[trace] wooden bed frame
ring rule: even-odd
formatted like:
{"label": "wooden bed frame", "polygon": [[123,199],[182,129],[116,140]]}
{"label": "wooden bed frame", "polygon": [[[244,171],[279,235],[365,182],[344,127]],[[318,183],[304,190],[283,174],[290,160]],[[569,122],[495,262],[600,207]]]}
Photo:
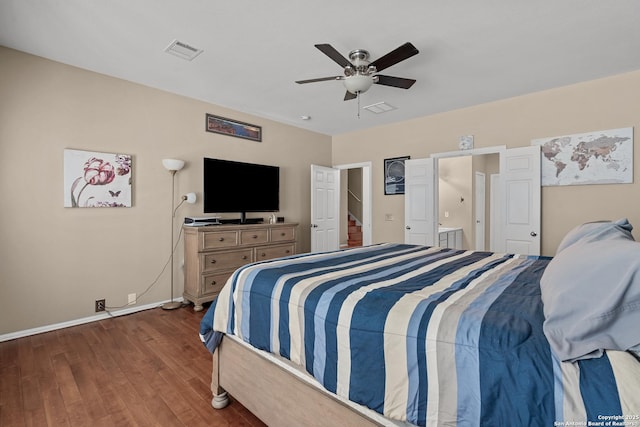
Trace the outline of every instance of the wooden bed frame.
{"label": "wooden bed frame", "polygon": [[383,425],[339,400],[329,392],[316,387],[284,368],[275,364],[264,356],[225,336],[213,356],[213,365],[211,389],[213,394],[212,406],[217,409],[224,408],[229,402],[228,393],[269,426],[285,426],[298,427],[302,425],[307,426],[345,425],[354,426],[379,426]]}

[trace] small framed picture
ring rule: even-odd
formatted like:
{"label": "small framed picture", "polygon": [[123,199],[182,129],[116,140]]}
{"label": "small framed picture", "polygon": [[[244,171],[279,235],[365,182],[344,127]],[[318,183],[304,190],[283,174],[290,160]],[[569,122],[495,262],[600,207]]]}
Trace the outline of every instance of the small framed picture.
{"label": "small framed picture", "polygon": [[404,156],[402,157],[390,158],[384,160],[384,194],[388,195],[405,194],[405,161],[411,158],[408,156]]}
{"label": "small framed picture", "polygon": [[262,129],[260,126],[233,120],[210,114],[206,114],[206,131],[216,133],[252,140],[258,142],[262,142]]}

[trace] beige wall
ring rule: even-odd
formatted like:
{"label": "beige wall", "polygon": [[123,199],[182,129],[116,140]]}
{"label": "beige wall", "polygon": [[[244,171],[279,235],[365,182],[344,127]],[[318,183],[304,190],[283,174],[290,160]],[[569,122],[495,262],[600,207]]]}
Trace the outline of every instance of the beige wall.
{"label": "beige wall", "polygon": [[[188,164],[176,176],[177,196],[194,190],[200,199],[195,205],[183,205],[176,216],[179,223],[185,215],[202,216],[202,157],[213,157],[281,166],[281,214],[289,221],[299,222],[300,250],[309,251],[310,183],[310,163],[331,165],[331,137],[229,110],[213,105],[72,67],[0,47],[0,191],[3,205],[0,213],[0,334],[68,321],[94,315],[94,301],[104,297],[110,307],[126,304],[128,293],[142,293],[160,273],[169,256],[171,216],[171,178],[160,162],[164,158],[184,159]],[[109,209],[76,209],[63,207],[63,152],[64,148],[133,154],[133,208]],[[260,125],[263,129],[263,143],[204,132],[205,113],[213,113]],[[170,293],[168,269],[148,294],[139,300],[141,305],[169,299]],[[182,247],[180,243],[176,264],[176,297],[182,293]]]}
{"label": "beige wall", "polygon": [[[282,169],[282,213],[288,220],[300,222],[300,246],[303,251],[309,250],[309,164],[348,164],[369,161],[373,162],[373,242],[403,241],[404,197],[384,195],[382,159],[407,155],[417,159],[437,152],[456,151],[459,135],[475,135],[475,148],[503,145],[514,147],[530,145],[530,139],[622,127],[638,127],[640,120],[640,71],[353,133],[329,137],[46,60],[0,47],[0,189],[3,199],[0,220],[0,334],[73,320],[93,315],[94,300],[106,297],[108,306],[126,305],[127,293],[140,293],[154,281],[167,260],[170,241],[170,174],[161,166],[161,159],[171,157],[188,161],[176,180],[178,194],[194,191],[201,197],[202,156],[280,165]],[[563,235],[576,224],[594,219],[628,217],[635,226],[636,239],[640,229],[640,150],[635,150],[634,184],[542,188],[542,254],[552,255]],[[134,159],[134,207],[119,209],[63,209],[62,157],[64,148],[129,153]],[[264,126],[262,144],[204,132],[204,116],[208,112]],[[169,296],[169,278],[166,271],[140,304],[166,300]],[[196,205],[184,205],[177,216],[202,215],[201,199]],[[180,245],[176,265],[176,296],[182,292]],[[395,221],[384,221],[387,213],[394,215]]]}
{"label": "beige wall", "polygon": [[[341,164],[372,161],[373,199],[373,242],[403,241],[404,199],[397,196],[385,196],[382,186],[383,158],[407,155],[416,158],[428,157],[433,153],[455,151],[460,135],[475,135],[475,148],[505,145],[509,148],[530,145],[531,139],[625,127],[635,127],[637,141],[640,122],[640,71],[634,72],[490,103],[334,137],[332,155],[334,164]],[[634,149],[634,184],[542,187],[542,254],[553,255],[564,234],[577,224],[591,220],[627,217],[635,225],[634,236],[640,239],[640,149]],[[385,221],[386,213],[393,214],[395,221]]]}

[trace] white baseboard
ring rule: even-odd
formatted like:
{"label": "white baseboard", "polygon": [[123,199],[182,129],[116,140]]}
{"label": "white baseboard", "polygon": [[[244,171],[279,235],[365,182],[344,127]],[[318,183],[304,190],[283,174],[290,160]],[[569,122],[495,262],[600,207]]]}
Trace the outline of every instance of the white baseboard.
{"label": "white baseboard", "polygon": [[[6,341],[52,331],[65,328],[93,322],[114,317],[125,315],[158,307],[171,300],[167,300],[138,306],[134,306],[122,309],[106,312],[102,312],[98,314],[87,317],[49,325],[0,335],[0,342]],[[183,298],[177,298],[173,301],[183,301]]]}

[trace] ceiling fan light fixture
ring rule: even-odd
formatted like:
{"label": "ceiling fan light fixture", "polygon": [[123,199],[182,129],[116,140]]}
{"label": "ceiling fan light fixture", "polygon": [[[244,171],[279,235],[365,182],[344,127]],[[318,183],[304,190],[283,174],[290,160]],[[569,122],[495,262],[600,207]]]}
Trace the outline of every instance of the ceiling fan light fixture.
{"label": "ceiling fan light fixture", "polygon": [[357,75],[347,76],[344,80],[344,85],[347,90],[348,91],[354,94],[367,92],[366,91],[370,88],[373,83],[373,80],[371,76],[364,75],[360,74],[355,74]]}

